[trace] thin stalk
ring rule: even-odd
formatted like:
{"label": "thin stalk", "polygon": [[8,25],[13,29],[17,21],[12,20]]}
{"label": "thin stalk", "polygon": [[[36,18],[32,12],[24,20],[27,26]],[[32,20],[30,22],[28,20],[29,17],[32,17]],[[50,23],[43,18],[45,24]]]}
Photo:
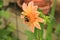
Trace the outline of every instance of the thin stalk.
{"label": "thin stalk", "polygon": [[[17,13],[18,15],[17,11],[15,11],[16,17],[16,28],[17,36],[17,40],[19,40],[19,33],[18,28],[19,30],[18,25],[18,17]],[[17,5],[15,3],[15,10],[17,10]]]}
{"label": "thin stalk", "polygon": [[56,0],[54,0],[54,4],[51,10],[51,14],[49,15],[54,16],[56,5]]}
{"label": "thin stalk", "polygon": [[16,24],[17,36],[17,40],[19,39],[19,35],[18,28],[18,19],[16,14]]}
{"label": "thin stalk", "polygon": [[40,24],[41,28],[41,30],[39,30],[39,36],[40,34],[39,40],[43,40],[43,31],[44,25],[42,24]]}
{"label": "thin stalk", "polygon": [[43,40],[43,26],[44,28],[43,24],[39,24],[41,25],[41,30],[40,30],[36,28],[35,29],[35,34],[34,32],[35,36],[35,40]]}
{"label": "thin stalk", "polygon": [[4,18],[3,17],[4,21],[4,24],[5,28],[3,29],[7,29],[8,28],[7,24],[7,20]]}
{"label": "thin stalk", "polygon": [[[53,24],[54,22],[52,20],[53,20],[54,14],[55,13],[55,7],[56,7],[56,0],[54,0],[54,4],[51,10],[51,14],[50,14],[51,19],[50,20],[51,22],[47,24],[49,26],[47,28],[46,40],[52,40],[52,29],[53,29]],[[51,19],[52,19],[52,20]]]}
{"label": "thin stalk", "polygon": [[50,23],[49,22],[47,29],[46,40],[52,40],[52,30],[53,26],[52,28],[53,25]]}

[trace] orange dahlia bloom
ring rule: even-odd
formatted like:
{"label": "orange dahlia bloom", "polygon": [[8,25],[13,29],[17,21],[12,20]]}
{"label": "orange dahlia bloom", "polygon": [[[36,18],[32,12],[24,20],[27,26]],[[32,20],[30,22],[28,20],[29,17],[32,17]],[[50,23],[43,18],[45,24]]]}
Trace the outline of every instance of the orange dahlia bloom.
{"label": "orange dahlia bloom", "polygon": [[38,6],[34,6],[34,5],[33,1],[32,1],[28,3],[28,5],[24,3],[23,3],[22,7],[23,11],[21,17],[22,18],[24,18],[25,23],[28,24],[29,27],[32,32],[34,32],[34,28],[37,27],[35,28],[41,29],[40,24],[38,22],[44,23],[42,22],[44,22],[44,19],[40,18],[39,15],[40,14],[37,10]]}

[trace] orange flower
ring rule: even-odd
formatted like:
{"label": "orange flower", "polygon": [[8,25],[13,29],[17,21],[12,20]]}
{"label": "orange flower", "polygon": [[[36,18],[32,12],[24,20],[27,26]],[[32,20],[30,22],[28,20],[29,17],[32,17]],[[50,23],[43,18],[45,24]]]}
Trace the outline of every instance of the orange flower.
{"label": "orange flower", "polygon": [[31,3],[30,1],[28,5],[24,3],[23,4],[22,6],[23,10],[21,17],[22,18],[24,18],[26,25],[27,23],[29,27],[32,32],[34,32],[34,28],[37,27],[35,28],[41,29],[40,24],[37,22],[39,22],[43,23],[44,21],[44,19],[40,18],[39,15],[40,14],[37,10],[38,6],[34,6],[34,4],[32,0]]}

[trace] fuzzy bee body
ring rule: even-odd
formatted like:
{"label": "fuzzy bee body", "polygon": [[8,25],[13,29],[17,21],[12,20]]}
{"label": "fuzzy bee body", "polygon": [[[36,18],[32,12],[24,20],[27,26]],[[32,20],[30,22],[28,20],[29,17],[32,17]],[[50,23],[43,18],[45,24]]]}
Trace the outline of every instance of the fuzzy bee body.
{"label": "fuzzy bee body", "polygon": [[24,17],[26,22],[29,22],[29,18],[26,16]]}

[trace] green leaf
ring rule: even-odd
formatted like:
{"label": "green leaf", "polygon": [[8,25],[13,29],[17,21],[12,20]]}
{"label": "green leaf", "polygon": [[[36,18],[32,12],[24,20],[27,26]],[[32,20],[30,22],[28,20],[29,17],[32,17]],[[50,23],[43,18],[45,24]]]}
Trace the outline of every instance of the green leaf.
{"label": "green leaf", "polygon": [[12,40],[12,39],[9,35],[6,40]]}
{"label": "green leaf", "polygon": [[17,37],[16,39],[14,35],[14,37],[10,35],[11,31],[4,29],[0,29],[0,40],[17,40]]}
{"label": "green leaf", "polygon": [[40,13],[39,17],[43,18],[45,20],[44,23],[45,24],[49,23],[50,21],[50,16],[47,16],[43,14],[43,13],[39,11]]}
{"label": "green leaf", "polygon": [[8,19],[10,17],[10,13],[7,11],[2,10],[2,16],[6,19]]}
{"label": "green leaf", "polygon": [[2,11],[0,11],[0,19],[2,16]]}
{"label": "green leaf", "polygon": [[4,35],[8,35],[10,32],[8,30],[0,29],[0,36]]}
{"label": "green leaf", "polygon": [[12,32],[16,29],[14,29],[14,25],[11,23],[9,24],[8,25],[7,31],[8,29],[11,33]]}
{"label": "green leaf", "polygon": [[60,36],[60,24],[58,24],[56,29],[55,34],[58,36]]}
{"label": "green leaf", "polygon": [[35,38],[35,40],[38,40],[39,36],[38,38],[38,30],[35,26],[34,34]]}
{"label": "green leaf", "polygon": [[39,11],[40,13],[39,17],[45,18],[45,15],[43,14],[44,13]]}
{"label": "green leaf", "polygon": [[35,40],[43,40],[43,29],[44,25],[41,23],[40,22],[41,30],[36,28],[35,27],[34,37],[35,35]]}
{"label": "green leaf", "polygon": [[38,10],[36,11],[43,12],[42,9],[38,8]]}
{"label": "green leaf", "polygon": [[27,30],[25,34],[28,36],[28,40],[33,40],[34,38],[34,34],[32,32],[28,31]]}
{"label": "green leaf", "polygon": [[0,0],[0,9],[3,5],[3,0]]}
{"label": "green leaf", "polygon": [[0,24],[1,26],[2,22],[0,19]]}

